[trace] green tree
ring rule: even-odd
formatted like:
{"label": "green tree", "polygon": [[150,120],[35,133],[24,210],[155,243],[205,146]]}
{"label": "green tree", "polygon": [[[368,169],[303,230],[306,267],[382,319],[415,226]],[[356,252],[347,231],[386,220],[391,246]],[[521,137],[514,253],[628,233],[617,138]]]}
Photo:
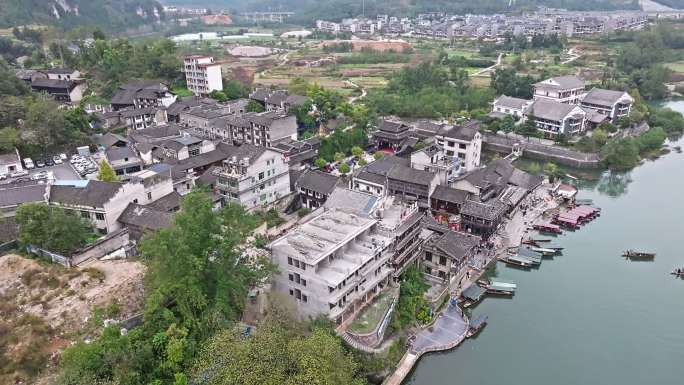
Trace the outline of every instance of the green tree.
{"label": "green tree", "polygon": [[241,98],[246,98],[249,94],[249,88],[240,82],[236,80],[230,79],[224,79],[223,84],[223,92],[229,100],[233,100]]}
{"label": "green tree", "polygon": [[351,154],[356,157],[358,158],[363,155],[364,152],[362,148],[358,146],[355,146],[351,148]]}
{"label": "green tree", "polygon": [[373,156],[375,160],[378,160],[384,157],[385,155],[385,153],[381,151],[376,151]]}
{"label": "green tree", "polygon": [[214,90],[209,95],[209,97],[219,102],[227,102],[229,99],[227,95],[222,91]]}
{"label": "green tree", "polygon": [[103,159],[99,165],[99,172],[97,176],[98,180],[106,182],[115,182],[119,180],[118,176],[116,174],[113,169],[107,161]]}
{"label": "green tree", "polygon": [[341,163],[339,167],[339,170],[342,175],[345,175],[349,173],[350,171],[350,166],[346,163]]}
{"label": "green tree", "polygon": [[259,327],[259,332],[245,339],[239,332],[223,331],[214,336],[203,350],[197,364],[192,370],[193,378],[203,378],[206,385],[278,384],[290,385],[307,384],[335,385],[340,384],[361,385],[365,383],[361,378],[356,377],[358,366],[351,354],[345,352],[338,337],[326,330],[317,328],[307,335],[299,330],[294,330],[290,325],[297,323],[270,320]]}
{"label": "green tree", "polygon": [[253,100],[250,100],[247,105],[245,110],[248,112],[264,112],[265,110],[263,106],[259,103]]}
{"label": "green tree", "polygon": [[601,151],[603,162],[606,166],[613,170],[626,170],[635,166],[639,161],[639,147],[635,140],[628,138],[608,142]]}
{"label": "green tree", "polygon": [[56,252],[68,254],[85,245],[93,232],[91,223],[81,217],[57,207],[52,207],[42,203],[30,203],[21,205],[17,211],[16,220],[19,227],[18,241],[24,245],[32,245],[44,248]]}
{"label": "green tree", "polygon": [[345,153],[341,152],[336,152],[334,155],[334,159],[336,162],[340,162],[345,159],[346,156]]}
{"label": "green tree", "polygon": [[11,127],[8,127],[0,129],[0,153],[6,153],[12,151],[15,147],[21,143],[21,139],[19,131],[15,128]]}
{"label": "green tree", "polygon": [[399,300],[393,318],[393,326],[398,330],[411,325],[417,320],[417,314],[422,308],[426,306],[426,302],[424,295],[427,291],[429,286],[425,280],[423,273],[418,267],[412,266],[407,269],[401,277]]}
{"label": "green tree", "polygon": [[320,168],[324,168],[328,164],[326,160],[322,158],[317,158],[314,163],[316,167]]}
{"label": "green tree", "polygon": [[290,80],[287,87],[290,94],[303,95],[307,95],[311,85],[305,78],[301,77],[295,77]]}

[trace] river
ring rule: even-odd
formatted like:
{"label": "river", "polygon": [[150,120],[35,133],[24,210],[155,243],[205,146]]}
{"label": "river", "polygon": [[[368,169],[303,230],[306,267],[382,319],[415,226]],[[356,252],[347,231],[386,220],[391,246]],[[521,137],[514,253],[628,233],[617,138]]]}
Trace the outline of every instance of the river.
{"label": "river", "polygon": [[[473,315],[487,314],[490,322],[475,339],[468,340],[452,351],[424,356],[405,384],[434,385],[577,385],[586,384],[629,385],[672,385],[684,383],[681,366],[684,361],[684,281],[669,274],[674,267],[684,267],[684,155],[673,151],[655,161],[648,161],[626,174],[610,175],[606,173],[597,181],[583,183],[579,197],[592,199],[602,210],[602,216],[578,231],[560,236],[553,242],[565,247],[563,255],[544,261],[538,270],[527,271],[510,268],[500,263],[495,270],[498,277],[515,281],[519,290],[512,299],[488,297],[472,310]],[[658,252],[654,262],[628,262],[619,255],[626,248],[637,248]],[[671,102],[665,105],[684,114],[684,102]],[[670,146],[684,146],[681,138]]]}

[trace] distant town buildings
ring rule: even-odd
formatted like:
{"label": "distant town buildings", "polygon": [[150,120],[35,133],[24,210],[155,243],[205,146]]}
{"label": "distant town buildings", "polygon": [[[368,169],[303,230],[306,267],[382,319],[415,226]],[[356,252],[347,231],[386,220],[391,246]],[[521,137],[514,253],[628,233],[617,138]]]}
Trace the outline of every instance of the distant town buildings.
{"label": "distant town buildings", "polygon": [[346,32],[357,34],[378,34],[389,35],[408,34],[433,38],[450,38],[455,37],[478,38],[500,38],[507,34],[518,35],[557,34],[573,37],[642,28],[648,23],[648,13],[637,11],[601,12],[597,11],[577,12],[545,9],[537,12],[516,16],[499,14],[489,15],[448,15],[444,13],[434,13],[420,14],[414,18],[377,15],[376,19],[362,18],[351,18],[336,22],[321,20],[315,21],[318,30],[335,34]]}

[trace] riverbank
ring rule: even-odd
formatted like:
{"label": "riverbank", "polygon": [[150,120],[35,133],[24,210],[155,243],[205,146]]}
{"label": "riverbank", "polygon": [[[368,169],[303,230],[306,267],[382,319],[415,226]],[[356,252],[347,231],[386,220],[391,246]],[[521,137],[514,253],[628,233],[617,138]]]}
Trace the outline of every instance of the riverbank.
{"label": "riverbank", "polygon": [[[602,210],[602,216],[575,232],[568,232],[553,239],[554,244],[564,247],[563,255],[545,261],[539,269],[523,270],[497,263],[491,275],[516,282],[518,289],[514,298],[489,297],[472,309],[472,317],[482,314],[489,315],[489,325],[474,339],[465,340],[457,349],[424,357],[417,364],[405,383],[442,385],[463,384],[494,385],[504,383],[539,385],[551,383],[564,385],[591,383],[641,384],[646,383],[671,384],[680,383],[676,370],[679,353],[684,347],[684,337],[679,330],[684,314],[680,301],[684,288],[682,281],[669,275],[673,268],[684,264],[680,249],[681,227],[679,223],[684,206],[677,191],[684,187],[684,180],[680,179],[684,155],[673,151],[655,161],[647,161],[628,173],[601,173],[594,182],[578,181],[579,197],[592,199]],[[656,252],[658,256],[654,262],[629,262],[619,256],[624,248],[639,248]],[[671,148],[684,145],[684,140],[668,144]],[[490,370],[494,362],[498,370]]]}

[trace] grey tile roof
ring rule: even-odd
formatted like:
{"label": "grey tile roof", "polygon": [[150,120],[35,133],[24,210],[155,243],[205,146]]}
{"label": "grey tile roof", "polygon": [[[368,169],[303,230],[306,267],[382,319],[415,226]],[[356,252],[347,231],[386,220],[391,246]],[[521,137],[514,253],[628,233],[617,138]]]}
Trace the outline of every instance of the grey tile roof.
{"label": "grey tile roof", "polygon": [[181,127],[175,124],[167,124],[161,125],[154,126],[139,130],[134,131],[131,135],[135,138],[137,136],[145,137],[153,139],[167,138],[168,137],[179,136],[181,133]]}
{"label": "grey tile roof", "polygon": [[438,185],[435,189],[431,196],[431,197],[442,201],[459,204],[459,205],[463,204],[466,200],[469,194],[467,191],[460,190],[444,185]]}
{"label": "grey tile roof", "polygon": [[215,171],[220,170],[220,166],[213,166],[209,168],[203,173],[203,174],[196,179],[196,182],[200,183],[208,186],[217,184],[216,183],[218,178],[216,174],[215,175]]}
{"label": "grey tile roof", "polygon": [[292,94],[294,95],[289,95],[285,100],[285,104],[293,106],[300,106],[306,103],[309,99],[308,97],[300,95]]}
{"label": "grey tile roof", "polygon": [[434,246],[438,248],[455,260],[461,260],[467,256],[475,246],[479,245],[479,238],[462,233],[451,231],[447,231],[434,242]]}
{"label": "grey tile roof", "polygon": [[401,122],[387,120],[383,120],[378,128],[379,131],[382,131],[396,133],[404,132],[409,130],[409,126]]}
{"label": "grey tile roof", "polygon": [[45,202],[46,184],[34,184],[32,185],[13,186],[11,185],[0,185],[0,207],[10,207],[19,205],[24,203],[37,202]]}
{"label": "grey tile roof", "polygon": [[46,88],[55,89],[59,89],[68,91],[74,88],[76,84],[76,82],[69,80],[46,79],[44,78],[35,78],[31,83],[31,87],[43,89]]}
{"label": "grey tile roof", "polygon": [[274,91],[270,96],[266,98],[266,103],[271,104],[277,105],[281,105],[287,98],[288,96],[286,92],[280,91]]}
{"label": "grey tile roof", "polygon": [[537,99],[530,107],[527,111],[526,115],[554,121],[561,121],[573,111],[578,106],[576,105],[567,104],[547,99]]}
{"label": "grey tile roof", "polygon": [[514,168],[508,160],[500,159],[492,162],[486,166],[486,167],[474,170],[464,177],[470,183],[481,188],[485,188],[491,185],[498,185],[502,186],[507,184],[513,172]]}
{"label": "grey tile roof", "polygon": [[118,221],[127,226],[134,226],[144,228],[144,229],[155,230],[172,227],[173,219],[173,213],[163,211],[133,203],[129,203],[129,204],[119,217]]}
{"label": "grey tile roof", "polygon": [[386,181],[386,176],[384,175],[369,172],[361,170],[361,171],[356,174],[355,179],[372,183],[380,185],[384,185]]}
{"label": "grey tile roof", "polygon": [[[547,79],[541,82],[536,83],[535,86],[545,88],[552,88],[565,89],[580,88],[584,87],[585,84],[583,80],[576,76],[572,75],[565,75],[567,76],[552,77],[554,78]],[[557,83],[559,85],[557,86],[545,82],[550,81]]]}
{"label": "grey tile roof", "polygon": [[509,180],[510,184],[523,188],[530,191],[542,184],[544,178],[542,176],[536,175],[531,174],[519,169],[514,168]]}
{"label": "grey tile roof", "polygon": [[250,144],[243,144],[236,146],[227,144],[223,142],[216,148],[225,154],[227,158],[235,156],[239,160],[245,158],[249,158],[250,162],[254,161],[263,154],[267,151],[267,148],[261,146],[257,146]]}
{"label": "grey tile roof", "polygon": [[438,134],[443,136],[446,138],[450,138],[458,140],[468,141],[472,141],[477,133],[479,132],[480,126],[480,121],[473,120],[460,125],[453,126],[449,125],[445,125],[439,130]]}
{"label": "grey tile roof", "polygon": [[486,220],[494,220],[504,214],[507,208],[506,204],[494,199],[484,203],[471,200],[466,200],[461,208],[461,214],[483,219]]}
{"label": "grey tile roof", "polygon": [[270,89],[262,88],[257,88],[249,95],[250,99],[252,99],[260,102],[265,103],[267,99],[271,92],[271,90]]}
{"label": "grey tile roof", "polygon": [[328,196],[334,189],[338,182],[339,178],[331,174],[315,170],[309,170],[299,177],[295,185],[301,188],[305,188]]}
{"label": "grey tile roof", "polygon": [[19,162],[20,160],[16,152],[13,151],[8,153],[0,154],[0,164],[13,164]]}
{"label": "grey tile roof", "polygon": [[166,195],[147,205],[149,207],[157,210],[170,212],[175,211],[179,209],[181,205],[182,197],[178,192],[174,191]]}
{"label": "grey tile roof", "polygon": [[106,182],[95,180],[88,180],[85,187],[70,185],[53,185],[50,190],[49,202],[70,205],[97,207],[101,207],[108,202],[123,188],[123,184],[118,182]]}
{"label": "grey tile roof", "polygon": [[134,150],[129,147],[115,147],[105,150],[105,156],[109,162],[113,162],[126,159],[134,160],[138,159],[138,155]]}
{"label": "grey tile roof", "polygon": [[98,144],[106,148],[114,147],[117,143],[128,143],[128,140],[122,136],[114,133],[106,133],[98,138],[97,141]]}
{"label": "grey tile roof", "polygon": [[516,109],[522,109],[533,101],[514,97],[510,97],[505,95],[501,95],[496,99],[494,103],[501,106]]}
{"label": "grey tile roof", "polygon": [[611,106],[618,102],[619,99],[626,95],[629,96],[626,92],[622,91],[618,91],[594,88],[589,91],[582,101],[582,103],[587,103],[605,106]]}
{"label": "grey tile roof", "polygon": [[390,171],[387,175],[389,179],[393,180],[397,180],[406,183],[411,183],[421,185],[430,185],[435,178],[435,174],[424,170],[420,170],[414,169],[410,167],[401,165],[395,165]]}

